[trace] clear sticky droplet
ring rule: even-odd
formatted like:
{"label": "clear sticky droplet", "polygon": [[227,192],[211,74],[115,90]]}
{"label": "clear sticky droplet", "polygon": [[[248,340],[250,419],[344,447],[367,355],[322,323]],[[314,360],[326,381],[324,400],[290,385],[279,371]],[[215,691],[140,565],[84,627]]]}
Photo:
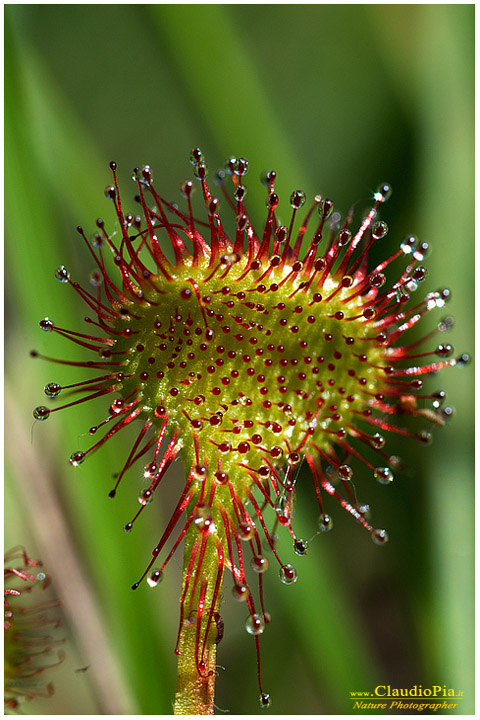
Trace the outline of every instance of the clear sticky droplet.
{"label": "clear sticky droplet", "polygon": [[37,406],[33,411],[33,416],[36,420],[40,421],[44,421],[45,420],[49,417],[50,413],[50,411],[47,407],[43,406]]}
{"label": "clear sticky droplet", "polygon": [[260,574],[265,572],[268,568],[269,564],[268,560],[265,556],[259,555],[251,558],[250,563],[253,571]]}
{"label": "clear sticky droplet", "polygon": [[194,524],[199,532],[206,534],[210,533],[214,530],[214,526],[213,519],[210,508],[204,505],[196,506],[195,513]]}
{"label": "clear sticky droplet", "polygon": [[432,443],[433,439],[432,433],[427,430],[421,430],[416,434],[416,438],[418,442],[422,445],[429,445]]}
{"label": "clear sticky droplet", "polygon": [[452,357],[451,356],[454,352],[454,348],[449,344],[439,344],[435,350],[435,354],[439,357],[444,358]]}
{"label": "clear sticky droplet", "polygon": [[381,484],[390,484],[394,480],[393,474],[390,468],[386,467],[377,467],[374,472],[374,479]]}
{"label": "clear sticky droplet", "polygon": [[297,581],[298,577],[296,569],[290,564],[288,564],[281,567],[279,573],[279,577],[282,583],[289,585],[293,584]]}
{"label": "clear sticky droplet", "polygon": [[99,232],[95,232],[90,235],[90,236],[89,240],[93,247],[98,248],[102,247],[104,242],[104,240],[102,236]]}
{"label": "clear sticky droplet", "polygon": [[341,230],[338,235],[337,243],[339,247],[343,247],[347,245],[351,241],[352,237],[352,233],[348,228],[344,228],[346,229]]}
{"label": "clear sticky droplet", "polygon": [[391,196],[392,192],[392,186],[388,183],[381,183],[377,188],[374,197],[374,201],[383,203],[388,200]]}
{"label": "clear sticky droplet", "polygon": [[399,456],[395,455],[391,455],[388,460],[390,465],[395,469],[401,469],[403,465],[402,460]]}
{"label": "clear sticky droplet", "polygon": [[247,215],[245,214],[240,214],[235,217],[235,224],[237,229],[241,231],[243,231],[247,229],[249,225],[249,219]]}
{"label": "clear sticky droplet", "polygon": [[327,532],[333,530],[333,520],[331,516],[323,512],[319,517],[318,523],[318,527],[320,532]]}
{"label": "clear sticky droplet", "polygon": [[308,554],[309,548],[308,542],[305,540],[297,538],[294,542],[293,546],[294,548],[295,553],[300,556],[303,556]]}
{"label": "clear sticky droplet", "polygon": [[386,276],[382,273],[375,273],[369,277],[369,282],[370,286],[376,289],[380,288],[384,285],[386,281]]}
{"label": "clear sticky droplet", "polygon": [[320,216],[326,219],[331,215],[334,209],[334,201],[327,198],[323,198],[318,205],[318,212]]}
{"label": "clear sticky droplet", "polygon": [[245,622],[245,627],[248,633],[255,636],[263,633],[265,628],[265,624],[263,619],[258,613],[254,613],[247,618]]}
{"label": "clear sticky droplet", "polygon": [[41,328],[44,332],[50,332],[54,329],[54,324],[52,320],[47,317],[38,322]]}
{"label": "clear sticky droplet", "polygon": [[248,586],[241,584],[235,584],[232,588],[232,594],[234,599],[240,602],[246,601],[249,595],[249,591]]}
{"label": "clear sticky droplet", "polygon": [[83,463],[84,460],[86,456],[86,453],[82,451],[76,451],[71,455],[69,460],[72,465],[72,466],[76,467]]}
{"label": "clear sticky droplet", "polygon": [[152,463],[147,463],[144,467],[144,478],[148,480],[148,479],[152,479],[155,475],[157,470],[157,466],[155,462],[150,462]]}
{"label": "clear sticky droplet", "polygon": [[153,588],[158,586],[163,579],[163,574],[161,570],[156,568],[146,580],[149,587]]}
{"label": "clear sticky droplet", "polygon": [[412,235],[406,235],[403,239],[400,245],[400,249],[407,255],[412,253],[418,241],[416,236]]}
{"label": "clear sticky droplet", "polygon": [[294,452],[287,454],[287,461],[289,465],[296,465],[301,462],[301,457],[299,453],[295,452]]}
{"label": "clear sticky droplet", "polygon": [[70,274],[66,267],[62,265],[62,266],[57,267],[54,274],[57,281],[64,283],[68,282],[70,278]]}
{"label": "clear sticky droplet", "polygon": [[387,543],[389,538],[387,533],[386,530],[382,529],[378,529],[374,530],[371,536],[374,543],[381,546]]}
{"label": "clear sticky droplet", "polygon": [[233,198],[239,202],[242,202],[245,198],[247,194],[247,189],[246,187],[242,185],[238,185],[235,189],[233,193]]}
{"label": "clear sticky droplet", "polygon": [[137,498],[139,503],[143,506],[149,505],[152,502],[153,498],[153,492],[149,489],[145,489],[147,490],[141,490],[138,494]]}
{"label": "clear sticky droplet", "polygon": [[388,230],[388,224],[384,221],[378,221],[373,225],[372,230],[372,237],[377,240],[383,238],[387,234]]}
{"label": "clear sticky droplet", "polygon": [[437,326],[438,330],[443,333],[450,331],[454,325],[454,318],[452,317],[446,317],[439,321],[438,325]]}
{"label": "clear sticky droplet", "polygon": [[370,442],[373,448],[378,449],[376,450],[381,449],[385,446],[386,442],[385,438],[379,433],[375,433],[371,439]]}
{"label": "clear sticky droplet", "polygon": [[190,161],[192,165],[196,165],[199,161],[200,162],[204,160],[204,155],[202,151],[199,147],[196,147],[191,150],[190,157]]}
{"label": "clear sticky droplet", "polygon": [[306,198],[305,192],[301,190],[297,190],[291,193],[290,199],[290,203],[292,208],[296,209],[300,209],[304,205]]}
{"label": "clear sticky droplet", "polygon": [[413,255],[416,260],[420,262],[426,257],[430,254],[430,247],[429,243],[424,241],[419,244],[416,249]]}
{"label": "clear sticky droplet", "polygon": [[369,520],[371,515],[371,512],[369,504],[364,503],[357,506],[357,509],[360,514],[365,518],[363,519]]}
{"label": "clear sticky droplet", "polygon": [[91,285],[95,287],[99,287],[102,283],[102,276],[99,270],[92,270],[89,276],[89,281]]}
{"label": "clear sticky droplet", "polygon": [[262,692],[260,695],[259,700],[259,704],[261,709],[265,709],[270,707],[271,705],[271,701],[270,694],[268,693]]}
{"label": "clear sticky droplet", "polygon": [[248,164],[249,166],[248,160],[242,157],[236,159],[234,166],[234,171],[236,175],[240,176],[245,175],[248,171]]}
{"label": "clear sticky droplet", "polygon": [[204,179],[207,177],[208,173],[208,167],[206,163],[204,162],[200,162],[194,166],[194,168],[193,172],[196,178],[200,180]]}
{"label": "clear sticky droplet", "polygon": [[345,464],[340,466],[339,467],[337,472],[339,479],[348,481],[351,480],[353,476],[353,472],[352,468],[348,465]]}
{"label": "clear sticky droplet", "polygon": [[245,541],[249,541],[253,537],[254,533],[254,526],[246,522],[239,522],[237,530],[239,539]]}

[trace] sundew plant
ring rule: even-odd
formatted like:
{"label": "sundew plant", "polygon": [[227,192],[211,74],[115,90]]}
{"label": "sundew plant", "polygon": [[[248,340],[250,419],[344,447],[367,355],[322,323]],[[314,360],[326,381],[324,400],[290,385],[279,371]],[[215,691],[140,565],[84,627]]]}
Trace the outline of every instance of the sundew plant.
{"label": "sundew plant", "polygon": [[[66,386],[56,380],[45,385],[45,396],[57,402],[36,407],[33,414],[38,422],[78,404],[105,396],[108,412],[88,430],[93,443],[70,454],[70,464],[77,469],[96,451],[135,421],[139,429],[108,496],[128,491],[128,478],[135,463],[142,463],[144,482],[125,532],[130,533],[153,500],[160,495],[171,464],[180,457],[186,475],[175,508],[133,590],[143,583],[156,588],[180,545],[184,554],[177,644],[178,669],[175,714],[213,714],[217,648],[225,633],[222,615],[226,587],[245,608],[245,629],[254,639],[260,708],[269,708],[272,699],[262,683],[260,638],[275,618],[265,608],[263,576],[270,568],[287,587],[298,581],[297,567],[276,552],[277,533],[290,533],[293,558],[308,555],[308,541],[295,533],[295,508],[299,468],[304,461],[311,470],[312,492],[318,504],[318,534],[332,530],[329,497],[354,518],[380,547],[388,541],[387,531],[373,522],[367,501],[368,480],[389,486],[401,459],[387,451],[389,433],[430,444],[432,428],[443,426],[451,413],[442,390],[424,392],[423,378],[445,368],[466,364],[468,355],[454,356],[453,347],[441,337],[454,323],[449,316],[441,316],[436,331],[412,340],[410,331],[431,311],[442,310],[450,297],[448,288],[424,293],[420,288],[428,273],[423,261],[429,245],[405,235],[396,252],[371,267],[368,252],[389,230],[379,211],[392,192],[388,182],[378,186],[367,214],[356,220],[353,207],[343,219],[331,199],[316,195],[309,204],[302,190],[292,190],[288,222],[280,223],[275,170],[264,173],[266,216],[263,226],[254,228],[246,206],[248,160],[232,156],[215,177],[215,195],[207,180],[208,168],[200,148],[193,148],[190,159],[203,200],[203,215],[197,215],[192,206],[193,179],[182,182],[183,208],[166,200],[155,187],[151,167],[135,168],[136,206],[130,209],[121,198],[114,161],[110,165],[114,180],[104,193],[114,205],[118,224],[112,230],[99,218],[94,233],[77,228],[96,266],[87,288],[64,265],[57,267],[55,278],[71,288],[87,307],[83,328],[63,329],[49,316],[40,321],[41,330],[68,338],[90,359],[45,359],[83,369],[82,379]],[[234,231],[227,232],[226,212],[232,214]],[[109,271],[105,253],[111,253],[115,270]],[[174,258],[167,258],[166,245],[170,245]],[[375,450],[373,462],[364,447]]]}

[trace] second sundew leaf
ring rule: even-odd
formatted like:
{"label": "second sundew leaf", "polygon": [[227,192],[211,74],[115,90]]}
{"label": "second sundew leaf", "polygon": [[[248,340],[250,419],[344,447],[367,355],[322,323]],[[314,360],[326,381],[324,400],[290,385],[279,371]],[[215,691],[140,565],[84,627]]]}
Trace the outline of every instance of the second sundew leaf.
{"label": "second sundew leaf", "polygon": [[[258,639],[272,619],[264,608],[262,575],[273,562],[282,583],[292,586],[297,580],[297,569],[278,554],[274,536],[279,526],[290,534],[296,555],[308,553],[308,542],[295,534],[296,484],[302,459],[310,467],[320,511],[318,533],[332,529],[332,518],[323,505],[322,492],[332,497],[364,527],[378,546],[387,543],[387,532],[371,524],[368,506],[359,502],[352,481],[359,468],[382,486],[390,484],[399,458],[387,454],[385,433],[392,432],[429,443],[430,430],[404,428],[403,419],[410,415],[440,427],[448,417],[443,393],[422,394],[422,376],[449,366],[466,364],[467,356],[453,359],[453,347],[443,342],[423,352],[403,337],[428,311],[445,306],[449,290],[433,291],[410,307],[407,301],[428,274],[422,263],[425,248],[409,235],[395,253],[369,271],[368,250],[389,231],[377,213],[392,191],[388,183],[378,186],[372,206],[354,233],[350,214],[342,223],[330,200],[317,196],[305,209],[306,195],[298,189],[290,195],[291,217],[287,226],[278,224],[274,171],[266,173],[267,217],[261,230],[253,228],[245,203],[248,160],[232,157],[217,178],[222,193],[236,215],[234,236],[225,233],[218,202],[206,180],[208,170],[200,148],[192,149],[191,160],[204,197],[206,220],[194,218],[190,201],[193,185],[189,179],[181,187],[189,209],[184,213],[157,193],[149,165],[134,171],[140,214],[125,211],[120,197],[115,163],[111,163],[113,182],[104,193],[113,202],[121,233],[110,233],[101,219],[91,242],[81,227],[77,227],[97,265],[93,293],[72,282],[66,266],[57,268],[57,280],[72,286],[96,317],[85,317],[88,326],[82,333],[58,327],[50,317],[39,321],[44,332],[58,333],[93,354],[93,359],[71,363],[94,372],[92,378],[63,388],[60,382],[46,388],[46,396],[57,397],[67,388],[85,393],[84,397],[51,408],[41,404],[33,414],[41,422],[58,411],[93,398],[105,397],[110,407],[105,420],[90,428],[90,435],[105,434],[87,449],[76,449],[69,458],[74,468],[83,464],[89,455],[135,420],[140,420],[139,432],[109,495],[113,498],[131,466],[142,458],[145,483],[138,495],[139,508],[125,527],[127,534],[153,500],[174,460],[182,458],[186,480],[171,518],[153,550],[151,560],[133,590],[144,580],[152,587],[158,585],[176,548],[186,541],[177,647],[179,670],[176,712],[212,714],[216,648],[223,635],[220,603],[225,571],[231,573],[233,597],[246,606],[245,630],[255,638],[261,708],[270,706],[270,696],[262,687]],[[403,258],[398,280],[387,287],[386,270]],[[119,274],[114,279],[106,270],[104,251],[111,252]],[[175,260],[168,260],[162,249],[162,236],[170,242]],[[225,180],[230,173],[234,185],[231,198]],[[270,562],[262,548],[262,538],[271,551]],[[449,329],[448,319],[439,324],[440,333]],[[307,250],[301,250],[308,231]],[[369,460],[373,449],[379,461]]]}

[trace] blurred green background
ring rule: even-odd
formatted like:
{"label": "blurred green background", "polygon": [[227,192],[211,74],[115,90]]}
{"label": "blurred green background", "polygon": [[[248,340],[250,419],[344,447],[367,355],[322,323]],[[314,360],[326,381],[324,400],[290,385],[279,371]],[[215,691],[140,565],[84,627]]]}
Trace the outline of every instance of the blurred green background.
{"label": "blurred green background", "polygon": [[[37,322],[47,314],[60,326],[83,331],[84,304],[53,278],[54,268],[63,263],[83,283],[93,263],[74,228],[81,223],[91,233],[97,216],[112,222],[112,208],[102,193],[111,180],[107,162],[116,159],[125,200],[135,195],[130,169],[147,162],[153,167],[157,187],[165,197],[180,202],[179,183],[191,174],[189,148],[200,145],[213,173],[231,153],[249,158],[248,201],[254,217],[263,217],[265,191],[257,180],[262,170],[276,169],[281,202],[296,188],[333,197],[342,213],[355,201],[366,208],[378,183],[388,179],[395,193],[382,212],[391,229],[380,251],[384,257],[409,231],[432,243],[428,278],[417,294],[448,284],[453,298],[446,312],[431,313],[423,326],[433,327],[444,314],[454,314],[457,323],[449,339],[459,352],[473,350],[474,279],[473,274],[473,85],[474,5],[6,5],[6,243],[6,546],[23,543],[34,557],[43,557],[65,609],[68,659],[55,674],[56,697],[28,705],[28,714],[171,714],[174,691],[180,554],[160,588],[130,591],[160,536],[182,482],[181,467],[170,474],[163,501],[154,503],[129,536],[121,529],[136,511],[139,471],[130,471],[115,502],[106,496],[123,461],[122,440],[115,440],[75,472],[66,461],[72,451],[88,447],[88,428],[104,416],[105,403],[80,405],[33,427],[32,408],[44,402],[42,388],[48,381],[73,382],[86,378],[85,372],[28,358],[32,348],[57,358],[83,359],[71,344],[41,332]],[[465,691],[457,712],[473,713],[473,368],[452,369],[429,381],[430,389],[445,389],[457,413],[448,427],[437,430],[431,447],[389,439],[388,449],[403,456],[406,465],[392,486],[382,487],[357,471],[357,492],[372,505],[374,525],[388,528],[390,543],[382,549],[332,502],[326,505],[336,520],[333,533],[313,540],[308,558],[294,558],[288,538],[281,541],[284,557],[294,561],[300,574],[296,586],[284,587],[273,572],[266,580],[267,607],[274,620],[261,640],[264,686],[273,696],[272,712],[283,714],[350,714],[349,691],[370,690],[380,683],[400,687],[442,685]],[[254,642],[243,630],[244,608],[229,600],[229,591],[223,606],[225,637],[218,650],[217,706],[236,714],[258,713]],[[311,482],[306,472],[298,494],[296,530],[301,538],[315,535],[317,516]]]}

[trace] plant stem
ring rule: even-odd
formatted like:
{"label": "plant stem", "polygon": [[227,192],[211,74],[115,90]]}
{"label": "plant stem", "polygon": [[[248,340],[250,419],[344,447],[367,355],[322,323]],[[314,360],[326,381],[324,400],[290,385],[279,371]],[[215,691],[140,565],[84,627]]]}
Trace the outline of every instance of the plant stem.
{"label": "plant stem", "polygon": [[[184,598],[178,644],[176,652],[178,656],[178,672],[174,714],[195,715],[214,714],[214,694],[215,690],[217,626],[212,614],[218,611],[220,603],[220,593],[215,591],[222,579],[222,567],[219,567],[216,545],[213,537],[203,538],[193,525],[186,534],[182,583],[182,598]],[[206,667],[199,673],[198,664],[202,659]],[[204,590],[204,598],[202,601],[202,586]]]}

